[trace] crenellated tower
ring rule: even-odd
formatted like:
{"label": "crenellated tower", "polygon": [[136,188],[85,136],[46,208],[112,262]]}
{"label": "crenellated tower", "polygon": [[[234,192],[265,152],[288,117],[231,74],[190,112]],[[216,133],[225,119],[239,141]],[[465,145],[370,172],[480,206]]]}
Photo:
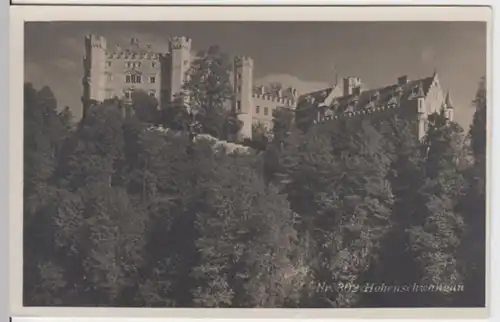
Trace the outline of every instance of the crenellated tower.
{"label": "crenellated tower", "polygon": [[105,83],[106,81],[104,75],[106,60],[106,40],[103,36],[87,35],[85,38],[85,56],[83,60],[84,70],[84,76],[82,81],[83,85],[83,94],[82,99],[84,106],[84,113],[87,107],[88,108],[91,101],[103,101],[105,98]]}
{"label": "crenellated tower", "polygon": [[253,90],[253,59],[245,56],[237,56],[234,60],[234,100],[233,107],[238,116],[238,118],[243,124],[239,134],[240,139],[248,138],[252,139],[253,100],[252,102]]}
{"label": "crenellated tower", "polygon": [[185,37],[172,37],[169,41],[169,47],[171,58],[171,76],[170,89],[170,100],[173,100],[176,95],[182,92],[183,85],[186,80],[187,75],[186,75],[189,70],[191,62],[191,38]]}

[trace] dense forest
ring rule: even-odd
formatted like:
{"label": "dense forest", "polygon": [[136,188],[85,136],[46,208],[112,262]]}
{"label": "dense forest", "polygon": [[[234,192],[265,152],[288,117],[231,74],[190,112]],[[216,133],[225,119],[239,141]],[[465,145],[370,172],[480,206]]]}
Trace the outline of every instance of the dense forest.
{"label": "dense forest", "polygon": [[[194,140],[200,132],[231,142],[240,125],[236,117],[224,106],[231,100],[230,59],[214,46],[195,58],[185,88],[190,95],[187,109],[177,102],[159,105],[145,93],[135,93],[131,107],[116,99],[90,105],[82,119],[75,121],[68,108],[60,109],[50,87],[38,89],[26,82],[24,89],[24,306],[224,307],[418,307],[485,306],[486,131],[486,80],[480,80],[474,104],[476,108],[472,126],[465,130],[439,113],[432,116],[427,135],[419,142],[413,134],[411,122],[394,116],[376,124],[368,120],[345,120],[333,126],[327,123],[298,130],[289,110],[276,110],[270,135],[257,128],[253,140],[242,143],[253,148],[247,153],[230,152],[208,140]],[[428,292],[414,289],[415,285],[451,286]],[[374,291],[372,285],[402,286],[390,291]]]}

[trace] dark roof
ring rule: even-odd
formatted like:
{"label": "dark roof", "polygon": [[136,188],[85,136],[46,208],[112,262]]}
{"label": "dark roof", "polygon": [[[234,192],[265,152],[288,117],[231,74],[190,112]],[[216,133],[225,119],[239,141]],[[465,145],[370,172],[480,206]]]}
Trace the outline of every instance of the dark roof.
{"label": "dark roof", "polygon": [[[377,106],[385,106],[390,105],[391,100],[398,100],[397,92],[400,91],[401,95],[399,99],[403,102],[414,97],[418,94],[422,94],[426,96],[432,83],[434,76],[424,78],[410,81],[403,85],[394,84],[379,88],[362,91],[359,95],[350,95],[338,97],[333,99],[332,103],[329,107],[333,108],[335,114],[342,114],[350,111],[354,112],[363,110],[371,103]],[[326,89],[302,95],[299,100],[299,109],[317,108],[334,88]]]}
{"label": "dark roof", "polygon": [[309,93],[301,95],[298,100],[299,103],[307,99],[310,97],[314,98],[314,102],[318,103],[319,102],[323,102],[334,89],[334,87],[331,87]]}

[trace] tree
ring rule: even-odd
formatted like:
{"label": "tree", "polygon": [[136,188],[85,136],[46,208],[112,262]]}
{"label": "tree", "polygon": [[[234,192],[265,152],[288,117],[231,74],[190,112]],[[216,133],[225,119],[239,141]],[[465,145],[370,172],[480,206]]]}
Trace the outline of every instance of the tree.
{"label": "tree", "polygon": [[246,139],[243,143],[246,145],[255,149],[259,151],[265,151],[268,144],[270,138],[270,134],[268,129],[266,125],[265,124],[261,122],[257,122],[257,123],[252,124],[252,140]]}
{"label": "tree", "polygon": [[[337,128],[333,133],[331,127],[313,127],[305,135],[296,129],[292,131],[283,144],[283,148],[279,155],[281,171],[278,176],[284,191],[287,195],[293,211],[298,214],[299,220],[296,226],[306,254],[306,262],[310,264],[310,285],[306,290],[302,305],[320,307],[355,307],[360,297],[354,292],[346,292],[334,287],[319,291],[317,285],[335,285],[360,282],[368,268],[376,261],[380,242],[388,230],[392,197],[389,185],[385,179],[389,164],[385,157],[380,154],[381,138],[369,124],[363,123],[361,128],[346,134],[347,127]],[[339,149],[335,143],[335,139],[340,132],[345,134],[349,137],[343,148]]]}
{"label": "tree", "polygon": [[[371,267],[366,278],[369,283],[403,286],[412,284],[419,280],[421,271],[416,264],[415,257],[410,248],[410,236],[408,231],[412,226],[413,218],[418,215],[418,191],[422,187],[424,178],[423,165],[424,159],[420,151],[420,143],[414,131],[415,126],[414,122],[394,115],[377,124],[378,130],[384,137],[383,153],[390,159],[390,169],[387,175],[387,179],[390,183],[394,201],[391,211],[391,229],[382,241],[379,262]],[[415,294],[411,292],[367,292],[363,298],[362,304],[371,307],[406,307],[415,305]]]}
{"label": "tree", "polygon": [[293,110],[286,108],[278,108],[273,111],[273,119],[272,134],[274,142],[282,142],[290,131],[292,127],[294,120],[294,114]]}
{"label": "tree", "polygon": [[263,180],[254,170],[251,164],[253,157],[234,155],[227,155],[224,150],[216,153],[211,173],[197,184],[198,205],[196,209],[196,228],[199,236],[196,241],[196,246],[199,251],[199,260],[192,273],[197,281],[193,299],[196,306],[211,307],[282,307],[293,300],[297,289],[301,286],[304,267],[292,259],[292,252],[297,241],[293,227],[293,216],[285,196],[280,194],[274,186],[266,186]]}
{"label": "tree", "polygon": [[241,126],[239,123],[234,110],[229,106],[232,102],[233,94],[230,78],[232,65],[227,55],[223,54],[218,46],[212,46],[206,51],[200,51],[195,59],[191,62],[191,66],[187,74],[187,80],[183,86],[184,93],[188,99],[186,103],[188,107],[188,111],[196,122],[200,123],[203,132],[218,138],[225,139],[229,138],[235,135]]}
{"label": "tree", "polygon": [[178,131],[182,131],[187,132],[192,121],[192,117],[184,104],[183,97],[178,95],[171,102],[167,102],[162,108],[160,112],[160,123],[165,127]]}
{"label": "tree", "polygon": [[464,175],[467,182],[467,190],[465,195],[461,201],[461,207],[467,228],[464,245],[462,248],[461,257],[465,264],[466,269],[465,292],[459,302],[465,305],[484,306],[485,302],[485,296],[486,230],[486,164],[487,138],[486,134],[487,122],[487,106],[486,81],[484,77],[480,82],[474,103],[476,109],[468,135],[473,163],[464,171]]}
{"label": "tree", "polygon": [[24,288],[23,295],[25,303],[44,305],[50,305],[59,304],[61,290],[65,285],[61,270],[55,260],[56,255],[54,251],[53,243],[54,229],[52,225],[52,216],[56,202],[57,191],[53,185],[55,168],[60,156],[61,147],[64,139],[68,134],[68,128],[64,126],[63,120],[57,112],[57,102],[50,88],[44,86],[39,92],[29,83],[24,85],[24,171],[23,184],[24,188],[23,237],[24,248],[23,257]]}
{"label": "tree", "polygon": [[[456,286],[464,282],[460,267],[457,261],[458,251],[464,228],[463,216],[457,211],[458,201],[463,194],[464,186],[463,177],[458,168],[458,157],[463,143],[462,130],[458,124],[448,121],[443,114],[436,113],[430,116],[430,126],[423,143],[424,159],[423,165],[424,181],[417,194],[415,206],[417,210],[412,219],[412,226],[409,230],[411,248],[422,272],[421,283],[426,284]],[[438,292],[418,296],[418,304],[437,306],[450,304],[455,294],[451,291]]]}
{"label": "tree", "polygon": [[159,104],[155,97],[151,96],[147,93],[143,91],[139,90],[134,90],[131,96],[132,102],[132,108],[137,118],[141,121],[147,123],[157,124],[159,121]]}
{"label": "tree", "polygon": [[66,255],[58,261],[64,269],[68,287],[64,300],[66,304],[87,305],[94,303],[105,303],[109,305],[122,305],[130,302],[129,292],[134,288],[142,258],[142,249],[144,242],[145,225],[147,221],[142,209],[132,203],[124,188],[116,185],[116,174],[123,156],[123,120],[118,106],[111,101],[88,109],[86,116],[80,123],[70,142],[72,148],[68,148],[65,162],[61,163],[59,173],[61,177],[57,205],[53,222],[57,232],[55,238],[57,251]]}

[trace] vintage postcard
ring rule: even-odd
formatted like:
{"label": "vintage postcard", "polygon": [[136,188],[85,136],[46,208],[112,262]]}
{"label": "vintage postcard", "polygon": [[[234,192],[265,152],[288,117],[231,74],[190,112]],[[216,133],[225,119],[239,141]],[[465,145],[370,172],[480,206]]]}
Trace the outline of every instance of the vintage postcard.
{"label": "vintage postcard", "polygon": [[233,317],[467,317],[488,315],[488,177],[491,44],[491,9],[487,7],[52,7],[22,6],[11,10],[11,203],[11,302],[13,316]]}

